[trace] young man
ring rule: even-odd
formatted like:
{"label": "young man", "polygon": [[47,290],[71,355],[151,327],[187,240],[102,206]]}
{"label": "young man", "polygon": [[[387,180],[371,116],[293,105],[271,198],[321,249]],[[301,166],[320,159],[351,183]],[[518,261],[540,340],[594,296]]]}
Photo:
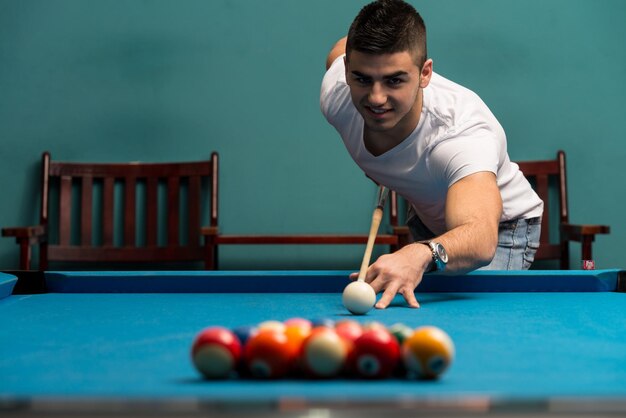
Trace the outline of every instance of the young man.
{"label": "young man", "polygon": [[339,132],[350,155],[365,173],[376,182],[396,191],[410,203],[412,215],[408,222],[416,242],[392,254],[382,256],[368,268],[366,279],[377,293],[385,291],[375,307],[386,308],[397,293],[402,294],[410,307],[419,307],[414,293],[424,273],[433,270],[464,272],[479,268],[498,269],[527,269],[532,262],[538,245],[543,204],[516,165],[509,159],[504,131],[494,116],[477,95],[433,72],[433,62],[427,55],[425,26],[423,20],[413,7],[401,0],[382,0],[365,5],[352,24],[347,37],[339,41],[330,52],[321,91],[321,108],[326,118]]}

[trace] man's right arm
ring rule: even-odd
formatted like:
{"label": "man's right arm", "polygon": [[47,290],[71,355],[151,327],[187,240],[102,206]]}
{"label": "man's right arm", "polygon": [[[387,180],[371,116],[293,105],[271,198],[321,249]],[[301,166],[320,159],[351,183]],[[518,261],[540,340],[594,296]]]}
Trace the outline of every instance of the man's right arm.
{"label": "man's right arm", "polygon": [[337,42],[333,47],[328,55],[326,62],[326,70],[328,70],[337,57],[341,56],[341,55],[345,54],[345,49],[346,45],[347,37],[344,37]]}

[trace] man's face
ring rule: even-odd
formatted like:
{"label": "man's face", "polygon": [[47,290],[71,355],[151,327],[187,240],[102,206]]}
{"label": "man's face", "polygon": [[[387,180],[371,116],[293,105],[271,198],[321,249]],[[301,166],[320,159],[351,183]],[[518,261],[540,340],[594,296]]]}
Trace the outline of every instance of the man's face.
{"label": "man's face", "polygon": [[432,61],[428,60],[422,69],[415,64],[412,56],[408,51],[381,55],[368,54],[356,51],[351,51],[349,60],[346,60],[346,79],[350,88],[352,100],[355,106],[364,119],[366,127],[371,131],[396,136],[398,140],[402,140],[410,134],[417,125],[421,111],[421,97],[420,90],[428,85],[432,71]]}

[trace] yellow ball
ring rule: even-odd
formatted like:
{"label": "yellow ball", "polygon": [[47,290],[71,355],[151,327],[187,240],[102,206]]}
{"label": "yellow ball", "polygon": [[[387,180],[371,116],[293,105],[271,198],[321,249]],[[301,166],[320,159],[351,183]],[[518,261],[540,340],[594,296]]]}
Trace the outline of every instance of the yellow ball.
{"label": "yellow ball", "polygon": [[438,377],[446,371],[454,359],[455,351],[454,345],[452,340],[447,333],[439,328],[432,326],[425,326],[417,328],[403,343],[402,353],[405,366],[408,372],[416,375],[416,377],[423,379],[434,379]]}
{"label": "yellow ball", "polygon": [[283,322],[275,320],[267,320],[258,324],[257,328],[259,329],[257,330],[264,330],[268,329],[273,330],[280,333],[284,333],[286,329],[286,325]]}

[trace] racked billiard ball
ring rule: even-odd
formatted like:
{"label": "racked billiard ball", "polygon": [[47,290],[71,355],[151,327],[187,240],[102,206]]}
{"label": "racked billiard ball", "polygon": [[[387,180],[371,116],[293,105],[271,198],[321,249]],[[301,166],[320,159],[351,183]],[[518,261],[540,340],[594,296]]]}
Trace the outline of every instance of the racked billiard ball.
{"label": "racked billiard ball", "polygon": [[242,349],[240,341],[234,333],[228,329],[216,326],[207,328],[198,333],[193,343],[191,353],[193,363],[196,369],[205,377],[211,379],[227,378],[237,367],[241,357]]}
{"label": "racked billiard ball", "polygon": [[309,376],[319,378],[330,378],[338,375],[344,370],[348,356],[348,342],[343,339],[333,328],[321,326],[313,329],[309,335],[304,341],[300,353],[300,363],[304,370]]}
{"label": "racked billiard ball", "polygon": [[291,327],[297,327],[303,330],[304,331],[310,331],[313,327],[312,321],[309,320],[304,318],[297,317],[294,317],[287,319],[283,322],[286,328]]}
{"label": "racked billiard ball", "polygon": [[440,376],[450,365],[454,358],[455,350],[453,342],[447,333],[439,328],[432,326],[424,326],[416,329],[411,336],[403,342],[402,353],[404,364],[408,372],[413,374],[417,377],[423,379],[434,379]]}
{"label": "racked billiard ball", "polygon": [[358,322],[354,320],[350,319],[345,319],[336,322],[335,327],[335,331],[342,337],[352,343],[359,337],[363,334],[363,326]]}
{"label": "racked billiard ball", "polygon": [[414,329],[403,323],[396,323],[389,327],[388,329],[391,334],[397,339],[399,344],[402,345],[404,341],[412,335],[414,331]]}
{"label": "racked billiard ball", "polygon": [[233,333],[238,337],[242,345],[246,344],[250,337],[258,332],[258,329],[254,326],[239,326],[233,329],[232,328]]}
{"label": "racked billiard ball", "polygon": [[261,329],[247,341],[245,348],[245,360],[248,371],[253,377],[271,379],[284,377],[295,369],[298,354],[300,346],[300,342],[289,338],[285,333],[271,328]]}
{"label": "racked billiard ball", "polygon": [[318,318],[315,318],[310,321],[313,328],[322,326],[331,328],[335,326],[335,320],[332,319],[327,317],[322,317]]}
{"label": "racked billiard ball", "polygon": [[276,320],[267,320],[262,322],[257,325],[258,330],[263,330],[270,329],[282,332],[284,332],[286,326],[283,322]]}
{"label": "racked billiard ball", "polygon": [[396,369],[400,361],[401,356],[400,347],[395,337],[384,328],[372,328],[364,330],[363,334],[354,342],[354,349],[350,359],[352,363],[351,368],[358,376],[366,378],[379,379],[389,377]]}

